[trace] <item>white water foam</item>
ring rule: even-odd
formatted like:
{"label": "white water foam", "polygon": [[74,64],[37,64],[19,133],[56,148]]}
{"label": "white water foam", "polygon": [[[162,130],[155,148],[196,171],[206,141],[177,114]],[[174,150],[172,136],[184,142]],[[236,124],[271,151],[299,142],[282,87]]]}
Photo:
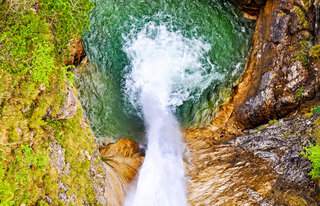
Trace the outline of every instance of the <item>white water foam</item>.
{"label": "white water foam", "polygon": [[136,32],[134,27],[130,35],[123,37],[126,42],[124,49],[128,56],[131,62],[126,79],[126,92],[128,99],[136,108],[141,110],[147,129],[147,149],[144,162],[142,166],[135,186],[128,193],[125,203],[126,206],[183,206],[187,205],[186,190],[186,186],[184,174],[183,151],[184,146],[180,129],[179,124],[173,114],[177,106],[181,105],[185,101],[192,98],[198,98],[204,89],[208,87],[214,78],[222,78],[213,72],[214,67],[205,57],[211,47],[200,39],[190,39],[183,36],[181,32],[177,31],[173,32],[168,30],[166,25],[158,25],[151,22],[146,24],[143,30]]}

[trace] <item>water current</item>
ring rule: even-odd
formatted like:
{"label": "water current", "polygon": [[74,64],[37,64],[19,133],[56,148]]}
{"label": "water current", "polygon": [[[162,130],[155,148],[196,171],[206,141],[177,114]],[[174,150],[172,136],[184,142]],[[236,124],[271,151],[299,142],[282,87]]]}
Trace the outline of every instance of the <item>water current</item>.
{"label": "water current", "polygon": [[83,73],[77,74],[77,81],[79,89],[81,102],[91,123],[96,136],[113,140],[123,137],[132,138],[147,146],[145,159],[137,178],[128,194],[125,202],[125,206],[182,206],[187,205],[183,158],[184,146],[181,133],[181,127],[205,125],[211,119],[211,115],[214,111],[226,98],[235,82],[242,74],[252,32],[252,25],[242,17],[240,12],[229,1],[189,0],[153,0],[109,1],[95,0],[95,8],[91,14],[91,30],[86,33],[84,40],[84,45],[90,62]]}

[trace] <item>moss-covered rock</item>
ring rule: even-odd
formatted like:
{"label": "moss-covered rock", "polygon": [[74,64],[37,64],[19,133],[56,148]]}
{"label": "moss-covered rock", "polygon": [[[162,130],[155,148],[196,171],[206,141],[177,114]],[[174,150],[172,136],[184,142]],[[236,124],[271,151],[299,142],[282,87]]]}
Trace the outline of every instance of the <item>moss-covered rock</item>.
{"label": "moss-covered rock", "polygon": [[36,0],[19,1],[0,1],[0,8],[0,163],[0,205],[47,205],[75,205],[88,204],[92,205],[105,204],[104,188],[103,170],[98,170],[103,164],[91,130],[83,117],[81,107],[72,88],[72,74],[67,70],[71,67],[64,65],[63,60],[69,56],[68,42],[72,44],[72,39],[77,39],[82,31],[88,26],[87,16],[92,6],[89,0],[82,0],[75,4],[70,1],[61,0],[57,1]]}

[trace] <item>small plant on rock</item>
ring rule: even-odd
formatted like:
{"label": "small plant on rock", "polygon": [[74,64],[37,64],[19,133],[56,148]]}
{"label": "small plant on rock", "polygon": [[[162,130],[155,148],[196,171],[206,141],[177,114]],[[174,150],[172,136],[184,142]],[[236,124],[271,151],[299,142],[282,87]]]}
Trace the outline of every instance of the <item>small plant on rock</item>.
{"label": "small plant on rock", "polygon": [[312,113],[316,114],[320,114],[320,106],[315,107],[312,111]]}
{"label": "small plant on rock", "polygon": [[301,99],[302,93],[304,92],[304,88],[300,88],[298,92],[298,93],[295,94],[294,98],[298,101],[302,100]]}
{"label": "small plant on rock", "polygon": [[304,157],[309,159],[312,163],[312,169],[309,173],[309,175],[311,175],[313,179],[319,178],[320,176],[320,145],[314,145],[310,144],[312,145],[308,148],[304,147],[305,152],[301,152],[301,153]]}
{"label": "small plant on rock", "polygon": [[299,44],[299,49],[297,53],[295,58],[292,59],[292,63],[296,61],[300,61],[302,64],[302,66],[306,67],[308,64],[308,60],[309,56],[308,51],[308,42],[306,41],[300,41]]}
{"label": "small plant on rock", "polygon": [[314,58],[319,60],[320,58],[320,44],[313,46],[310,50],[310,57]]}

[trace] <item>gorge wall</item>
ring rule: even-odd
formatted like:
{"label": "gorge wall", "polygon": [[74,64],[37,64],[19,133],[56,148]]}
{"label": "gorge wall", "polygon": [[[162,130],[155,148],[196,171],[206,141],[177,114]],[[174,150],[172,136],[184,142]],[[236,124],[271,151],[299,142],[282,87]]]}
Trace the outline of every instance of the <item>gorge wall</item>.
{"label": "gorge wall", "polygon": [[[244,75],[231,96],[212,117],[213,121],[206,128],[188,129],[184,131],[186,142],[189,149],[186,155],[186,163],[188,180],[189,201],[190,205],[317,205],[319,191],[317,182],[312,180],[307,174],[310,170],[310,162],[299,154],[305,146],[309,146],[315,140],[319,125],[319,115],[308,114],[303,117],[300,116],[319,103],[319,62],[309,54],[310,49],[318,43],[318,2],[294,0],[286,1],[277,0],[271,1],[237,1],[245,16],[251,19],[257,19],[255,32],[252,43],[252,49]],[[125,147],[121,146],[112,153],[111,157],[122,161],[111,161],[112,165],[105,177],[107,182],[111,180],[108,184],[110,188],[106,194],[108,201],[110,205],[120,205],[125,195],[127,185],[135,175],[143,159],[143,153],[138,152],[137,145],[130,143]],[[102,152],[103,157],[109,157],[106,152]],[[136,152],[128,152],[133,155],[125,155],[127,150]],[[284,117],[290,117],[279,121],[275,120]],[[118,144],[123,145],[124,140],[120,140]],[[115,147],[111,144],[104,148]],[[125,166],[119,166],[125,162]]]}
{"label": "gorge wall", "polygon": [[[247,64],[247,68],[240,82],[235,89],[233,94],[230,98],[213,117],[213,122],[205,129],[185,130],[187,144],[190,149],[190,161],[187,165],[189,178],[189,200],[192,205],[317,205],[319,192],[317,182],[311,180],[307,174],[310,170],[310,162],[299,155],[304,146],[310,146],[309,142],[314,142],[317,137],[317,116],[301,118],[299,116],[319,104],[319,64],[316,58],[312,58],[308,53],[311,48],[319,43],[317,39],[318,31],[318,3],[309,1],[279,1],[237,1],[248,17],[257,19],[251,54]],[[287,116],[294,116],[293,118],[282,120],[275,124],[272,120],[281,118]],[[245,130],[268,122],[270,123],[251,130]]]}
{"label": "gorge wall", "polygon": [[[187,129],[183,131],[187,148],[184,159],[187,175],[189,205],[320,205],[319,181],[311,179],[308,174],[312,163],[300,154],[303,148],[320,141],[319,114],[309,113],[319,102],[319,64],[320,18],[319,1],[313,0],[236,0],[245,17],[256,20],[255,32],[252,42],[252,49],[243,75],[238,84],[232,88],[232,95],[219,107],[218,111],[210,116],[211,122],[203,128]],[[78,20],[79,14],[85,16],[92,8],[89,1],[80,1],[84,4],[73,5],[69,2],[55,5],[58,1],[0,1],[0,32],[6,35],[0,35],[0,64],[12,68],[26,65],[34,70],[20,72],[0,69],[0,155],[0,204],[17,205],[122,205],[124,198],[144,159],[145,152],[137,143],[127,139],[121,139],[115,143],[99,140],[94,136],[89,123],[78,100],[78,95],[70,76],[70,70],[75,74],[86,71],[87,60],[79,35],[80,28],[69,22],[70,14],[81,27],[87,19]],[[26,44],[15,44],[14,49],[9,38],[19,42],[20,34],[24,34]],[[38,81],[40,77],[51,81],[42,84]],[[55,18],[51,11],[58,12],[60,18]],[[70,46],[70,52],[60,45]],[[59,33],[57,27],[65,32]],[[15,56],[15,51],[22,51]],[[40,27],[44,33],[39,32]]]}
{"label": "gorge wall", "polygon": [[236,121],[240,123],[243,127],[247,128],[261,124],[273,119],[277,119],[286,116],[308,101],[315,99],[320,99],[317,96],[319,89],[319,62],[312,58],[308,58],[308,52],[311,47],[318,44],[317,33],[319,33],[316,16],[318,12],[317,3],[314,4],[310,1],[267,1],[257,21],[256,30],[253,42],[253,47],[251,55],[248,62],[247,72],[245,73],[243,83],[239,85],[239,91],[245,82],[248,82],[248,87],[242,95],[243,99],[238,99],[237,102],[239,104],[235,110]]}

